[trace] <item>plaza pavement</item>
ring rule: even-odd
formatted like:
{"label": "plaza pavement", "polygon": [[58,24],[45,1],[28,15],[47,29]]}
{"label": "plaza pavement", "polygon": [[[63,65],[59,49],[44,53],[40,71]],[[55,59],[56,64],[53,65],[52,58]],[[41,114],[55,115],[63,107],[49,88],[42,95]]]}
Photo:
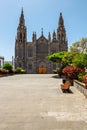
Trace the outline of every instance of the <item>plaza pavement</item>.
{"label": "plaza pavement", "polygon": [[1,78],[0,79],[0,130],[87,130],[87,98],[75,88],[76,87],[71,86],[71,91],[74,93],[70,94],[62,93],[60,86],[62,79],[54,78],[54,74],[38,75],[34,74],[30,75],[26,74],[28,75],[18,75]]}

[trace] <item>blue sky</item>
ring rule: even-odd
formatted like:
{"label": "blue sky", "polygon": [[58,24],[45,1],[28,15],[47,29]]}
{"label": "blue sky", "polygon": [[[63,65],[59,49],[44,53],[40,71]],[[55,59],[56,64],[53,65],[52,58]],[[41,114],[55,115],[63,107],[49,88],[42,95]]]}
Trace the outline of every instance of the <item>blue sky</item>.
{"label": "blue sky", "polygon": [[37,35],[37,37],[39,37],[41,33],[41,28],[43,28],[44,34],[47,38],[49,31],[52,35],[52,32],[57,29],[58,25],[58,21],[60,12],[62,12],[64,20],[64,25],[65,25],[68,42],[68,46],[71,46],[74,42],[79,40],[83,37],[87,37],[87,0],[45,0],[13,0],[15,1],[9,0],[2,0],[4,1],[0,1],[0,56],[4,56],[5,58],[5,60],[11,60],[12,56],[14,56],[15,39],[17,32],[17,28],[19,23],[19,19],[22,7],[23,7],[25,19],[25,23],[27,28],[27,37],[28,41],[31,41],[33,31],[36,31]]}

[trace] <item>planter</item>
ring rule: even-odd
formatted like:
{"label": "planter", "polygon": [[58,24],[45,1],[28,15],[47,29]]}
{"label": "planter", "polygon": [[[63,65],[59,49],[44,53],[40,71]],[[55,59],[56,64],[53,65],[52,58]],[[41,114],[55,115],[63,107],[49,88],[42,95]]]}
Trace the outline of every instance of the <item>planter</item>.
{"label": "planter", "polygon": [[87,88],[86,88],[84,83],[77,81],[79,80],[74,80],[74,86],[82,93],[87,97]]}

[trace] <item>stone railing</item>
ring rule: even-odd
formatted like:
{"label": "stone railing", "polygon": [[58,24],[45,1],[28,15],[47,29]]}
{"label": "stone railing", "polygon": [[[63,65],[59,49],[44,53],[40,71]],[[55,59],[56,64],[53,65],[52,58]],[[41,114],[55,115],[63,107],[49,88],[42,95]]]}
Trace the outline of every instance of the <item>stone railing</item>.
{"label": "stone railing", "polygon": [[87,89],[85,88],[85,84],[81,82],[77,81],[79,80],[74,80],[74,86],[82,93],[87,97]]}

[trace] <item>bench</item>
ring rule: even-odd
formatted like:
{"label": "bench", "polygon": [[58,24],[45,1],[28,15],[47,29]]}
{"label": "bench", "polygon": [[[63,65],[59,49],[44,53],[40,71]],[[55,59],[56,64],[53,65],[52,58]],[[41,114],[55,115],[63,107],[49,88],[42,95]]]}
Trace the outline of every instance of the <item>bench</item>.
{"label": "bench", "polygon": [[61,84],[61,88],[63,92],[69,92],[70,85],[71,85],[70,81],[67,80],[64,84]]}

